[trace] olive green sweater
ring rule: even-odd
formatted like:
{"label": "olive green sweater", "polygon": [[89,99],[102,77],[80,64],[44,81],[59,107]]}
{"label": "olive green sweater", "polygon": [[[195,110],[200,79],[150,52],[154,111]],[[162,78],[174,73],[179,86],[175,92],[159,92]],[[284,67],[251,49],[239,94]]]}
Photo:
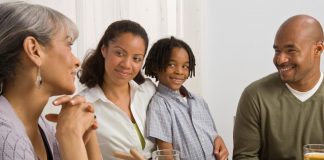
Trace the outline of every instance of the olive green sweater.
{"label": "olive green sweater", "polygon": [[304,102],[302,102],[294,96],[280,79],[278,73],[274,73],[264,78],[254,82],[245,89],[241,96],[237,110],[234,131],[234,145],[233,160],[249,159],[276,160],[303,160],[303,145],[311,143],[319,143],[324,144],[324,87],[323,82],[320,86],[313,96],[312,96]]}

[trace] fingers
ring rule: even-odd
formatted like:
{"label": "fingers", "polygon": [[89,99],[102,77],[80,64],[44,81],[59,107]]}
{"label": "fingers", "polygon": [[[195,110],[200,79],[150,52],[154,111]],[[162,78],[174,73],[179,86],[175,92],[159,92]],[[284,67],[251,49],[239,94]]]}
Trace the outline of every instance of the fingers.
{"label": "fingers", "polygon": [[219,154],[219,158],[216,159],[218,160],[227,160],[229,155],[229,154],[226,148],[222,148],[222,149]]}
{"label": "fingers", "polygon": [[[81,135],[87,135],[93,130],[98,128],[98,126],[94,113],[94,108],[92,104],[87,102],[86,101],[84,97],[78,95],[71,98],[70,96],[62,96],[56,99],[53,103],[56,105],[62,105],[59,115],[55,115],[51,114],[46,116],[50,121],[57,121],[57,130],[59,130],[66,131],[67,129],[72,131],[73,130],[78,130]],[[86,137],[88,136],[83,136]]]}
{"label": "fingers", "polygon": [[94,108],[91,103],[85,103],[86,106],[85,111],[93,114],[91,116],[93,117],[92,122],[91,130],[92,129],[97,129],[98,128],[98,124],[96,118],[96,116],[94,114]]}
{"label": "fingers", "polygon": [[66,96],[61,96],[57,98],[53,101],[53,105],[57,106],[68,102],[71,100],[71,97],[69,96],[64,95]]}
{"label": "fingers", "polygon": [[216,155],[216,159],[219,160],[227,160],[229,153],[225,145],[225,144],[220,136],[218,136],[215,140],[215,145],[214,154]]}
{"label": "fingers", "polygon": [[144,158],[136,149],[132,148],[130,150],[130,154],[128,153],[117,151],[113,152],[113,156],[117,158],[119,158],[125,160],[144,160]]}
{"label": "fingers", "polygon": [[118,151],[114,151],[116,152],[113,152],[113,156],[117,158],[119,158],[125,160],[134,160],[133,156],[128,153]]}
{"label": "fingers", "polygon": [[219,154],[220,149],[221,145],[220,139],[222,138],[219,136],[217,136],[214,142],[214,154]]}
{"label": "fingers", "polygon": [[134,160],[144,160],[144,158],[136,149],[132,148],[130,150],[131,155],[136,159]]}
{"label": "fingers", "polygon": [[71,103],[69,104],[74,105],[85,102],[85,98],[82,96],[77,95],[72,97],[65,95],[63,96],[61,96],[57,98],[53,101],[53,105],[57,106],[60,105],[67,103]]}
{"label": "fingers", "polygon": [[85,98],[82,96],[77,95],[73,97],[67,96],[63,96],[59,97],[53,101],[53,105],[58,106],[58,105],[69,104],[73,106],[74,105],[76,105],[84,103],[86,104],[86,109],[84,109],[88,112],[94,113],[94,108],[91,103],[87,103]]}
{"label": "fingers", "polygon": [[86,111],[89,112],[94,113],[94,108],[91,103],[86,103]]}
{"label": "fingers", "polygon": [[95,118],[93,125],[92,123],[92,129],[97,129],[98,128],[98,124]]}
{"label": "fingers", "polygon": [[92,129],[90,129],[86,131],[83,136],[83,140],[85,144],[87,144],[91,138],[91,137],[95,136],[96,132]]}
{"label": "fingers", "polygon": [[58,118],[58,114],[49,114],[45,115],[45,118],[50,121],[53,122],[57,122]]}

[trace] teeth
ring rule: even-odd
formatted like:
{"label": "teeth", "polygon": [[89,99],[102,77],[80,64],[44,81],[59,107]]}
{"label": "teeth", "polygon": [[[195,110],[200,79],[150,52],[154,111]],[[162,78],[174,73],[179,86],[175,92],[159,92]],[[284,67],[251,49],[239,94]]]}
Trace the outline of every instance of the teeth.
{"label": "teeth", "polygon": [[183,81],[183,79],[177,78],[170,78],[176,83],[182,83]]}
{"label": "teeth", "polygon": [[123,75],[129,75],[127,73],[121,72],[119,73]]}
{"label": "teeth", "polygon": [[279,68],[279,72],[284,72],[289,70],[293,68],[291,67],[286,67],[284,68]]}

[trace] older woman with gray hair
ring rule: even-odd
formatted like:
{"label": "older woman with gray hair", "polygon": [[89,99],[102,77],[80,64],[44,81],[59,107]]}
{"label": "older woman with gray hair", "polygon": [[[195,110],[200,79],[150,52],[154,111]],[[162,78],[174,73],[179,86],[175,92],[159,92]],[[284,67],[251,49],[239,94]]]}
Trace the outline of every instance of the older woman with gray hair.
{"label": "older woman with gray hair", "polygon": [[79,66],[79,60],[75,57],[71,51],[71,46],[79,34],[74,23],[64,15],[50,8],[39,5],[35,5],[22,2],[0,3],[0,159],[4,160],[37,159],[45,160],[74,159],[80,160],[93,159],[102,159],[97,142],[95,131],[97,126],[92,105],[86,102],[84,98],[80,96],[71,97],[69,96],[62,96],[53,101],[53,105],[62,105],[62,109],[58,115],[49,115],[45,118],[57,122],[56,130],[48,124],[48,122],[41,114],[46,104],[51,96],[72,94],[75,90],[74,82],[76,71]]}

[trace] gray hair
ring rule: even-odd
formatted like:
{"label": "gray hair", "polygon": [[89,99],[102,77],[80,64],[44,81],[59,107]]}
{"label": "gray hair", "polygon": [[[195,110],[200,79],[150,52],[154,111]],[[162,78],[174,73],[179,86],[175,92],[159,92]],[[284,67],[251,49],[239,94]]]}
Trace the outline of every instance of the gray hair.
{"label": "gray hair", "polygon": [[24,39],[29,36],[33,36],[39,43],[45,46],[49,45],[54,35],[59,31],[64,30],[72,40],[72,43],[78,36],[78,31],[76,26],[70,19],[59,12],[53,9],[43,6],[34,4],[30,4],[25,2],[8,2],[6,3],[0,3],[0,84],[5,82],[8,78],[14,75],[14,71],[19,59]]}

